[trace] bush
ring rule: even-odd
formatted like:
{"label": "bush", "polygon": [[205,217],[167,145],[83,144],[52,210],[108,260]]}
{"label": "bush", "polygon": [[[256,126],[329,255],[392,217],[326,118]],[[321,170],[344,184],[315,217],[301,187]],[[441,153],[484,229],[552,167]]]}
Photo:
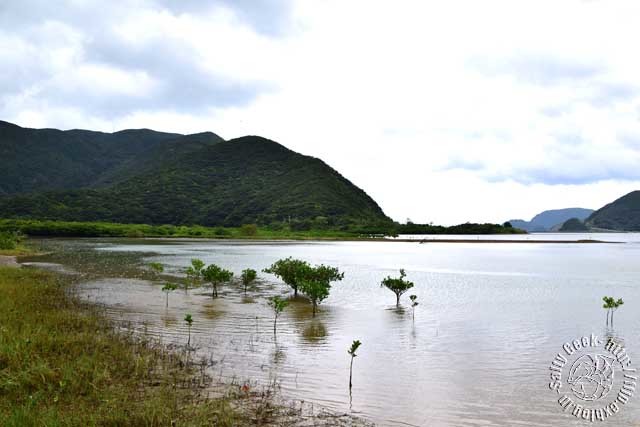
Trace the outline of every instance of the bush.
{"label": "bush", "polygon": [[256,224],[243,224],[240,229],[241,234],[245,236],[254,236],[256,235],[258,230]]}
{"label": "bush", "polygon": [[0,250],[11,250],[16,249],[21,240],[21,236],[15,232],[0,232]]}

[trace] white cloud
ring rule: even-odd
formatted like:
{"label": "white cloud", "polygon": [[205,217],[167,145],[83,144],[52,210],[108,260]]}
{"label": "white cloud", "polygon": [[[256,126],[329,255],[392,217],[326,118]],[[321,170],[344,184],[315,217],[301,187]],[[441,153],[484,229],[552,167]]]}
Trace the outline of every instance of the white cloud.
{"label": "white cloud", "polygon": [[0,56],[10,72],[0,79],[0,115],[25,126],[80,127],[110,130],[132,127],[184,132],[213,131],[226,138],[255,133],[276,140],[295,150],[324,159],[375,198],[392,218],[451,224],[466,221],[502,221],[514,216],[528,219],[543,209],[577,206],[596,208],[629,191],[640,188],[640,126],[639,93],[640,57],[634,54],[640,34],[636,21],[640,8],[636,1],[558,1],[515,2],[506,0],[400,1],[273,1],[264,3],[270,12],[258,14],[254,3],[221,1],[206,7],[195,1],[176,8],[175,3],[148,0],[119,6],[93,2],[93,14],[86,5],[52,10],[37,17],[20,8],[23,2],[10,3],[5,14],[14,23],[0,32]]}

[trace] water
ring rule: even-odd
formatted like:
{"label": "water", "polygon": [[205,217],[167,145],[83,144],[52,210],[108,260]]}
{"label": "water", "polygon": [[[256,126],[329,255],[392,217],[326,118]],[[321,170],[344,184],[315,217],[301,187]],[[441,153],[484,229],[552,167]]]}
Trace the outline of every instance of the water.
{"label": "water", "polygon": [[[606,332],[602,296],[624,297],[625,304],[615,314],[616,331],[608,331],[624,342],[635,367],[640,366],[640,287],[640,234],[593,235],[596,239],[627,242],[618,244],[445,243],[379,242],[273,242],[113,240],[52,240],[43,243],[61,252],[36,261],[63,263],[66,268],[89,273],[82,290],[86,297],[108,304],[110,315],[144,324],[147,331],[170,342],[186,343],[187,328],[182,319],[187,312],[193,314],[192,343],[215,363],[211,371],[222,378],[259,385],[276,379],[286,397],[305,400],[341,412],[352,413],[383,425],[450,426],[569,426],[586,424],[561,410],[557,395],[549,389],[549,364],[565,342],[593,333],[602,337]],[[272,276],[259,272],[259,283],[244,296],[240,285],[225,285],[215,301],[206,289],[173,292],[165,309],[165,296],[160,290],[163,280],[152,281],[139,267],[153,261],[164,263],[167,275],[179,275],[192,257],[220,265],[239,275],[243,268],[263,269],[276,260],[288,256],[336,266],[346,274],[344,280],[335,284],[314,320],[306,300],[294,300],[278,320],[277,339],[273,334],[273,317],[265,299],[271,295],[290,295],[289,289]],[[403,297],[400,309],[395,307],[395,294],[379,286],[382,277],[396,274],[403,267],[416,286]],[[616,426],[636,426],[640,418],[637,395],[607,422]],[[348,389],[349,360],[346,350],[354,338],[363,342],[354,363],[352,395]],[[419,295],[414,320],[407,295]],[[602,404],[615,398],[613,392]]]}

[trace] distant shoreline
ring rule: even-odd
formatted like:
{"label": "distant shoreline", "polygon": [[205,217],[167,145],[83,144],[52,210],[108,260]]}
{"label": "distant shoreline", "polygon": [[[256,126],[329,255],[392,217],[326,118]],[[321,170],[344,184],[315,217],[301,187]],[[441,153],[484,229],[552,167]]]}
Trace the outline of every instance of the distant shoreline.
{"label": "distant shoreline", "polygon": [[[548,240],[540,239],[532,240],[500,239],[415,239],[413,241],[417,241],[422,244],[423,243],[536,243],[540,244],[542,243],[579,244],[603,243],[606,244],[619,244],[624,242],[614,241],[605,241],[588,239],[568,240]],[[409,239],[404,239],[404,241],[412,241]]]}

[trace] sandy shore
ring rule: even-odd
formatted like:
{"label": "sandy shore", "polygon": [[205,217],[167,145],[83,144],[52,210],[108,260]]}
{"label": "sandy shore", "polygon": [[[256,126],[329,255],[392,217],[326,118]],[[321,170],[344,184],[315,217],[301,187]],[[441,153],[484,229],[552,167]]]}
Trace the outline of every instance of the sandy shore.
{"label": "sandy shore", "polygon": [[8,256],[0,255],[0,267],[20,267],[20,264],[16,262],[16,257],[14,256]]}

